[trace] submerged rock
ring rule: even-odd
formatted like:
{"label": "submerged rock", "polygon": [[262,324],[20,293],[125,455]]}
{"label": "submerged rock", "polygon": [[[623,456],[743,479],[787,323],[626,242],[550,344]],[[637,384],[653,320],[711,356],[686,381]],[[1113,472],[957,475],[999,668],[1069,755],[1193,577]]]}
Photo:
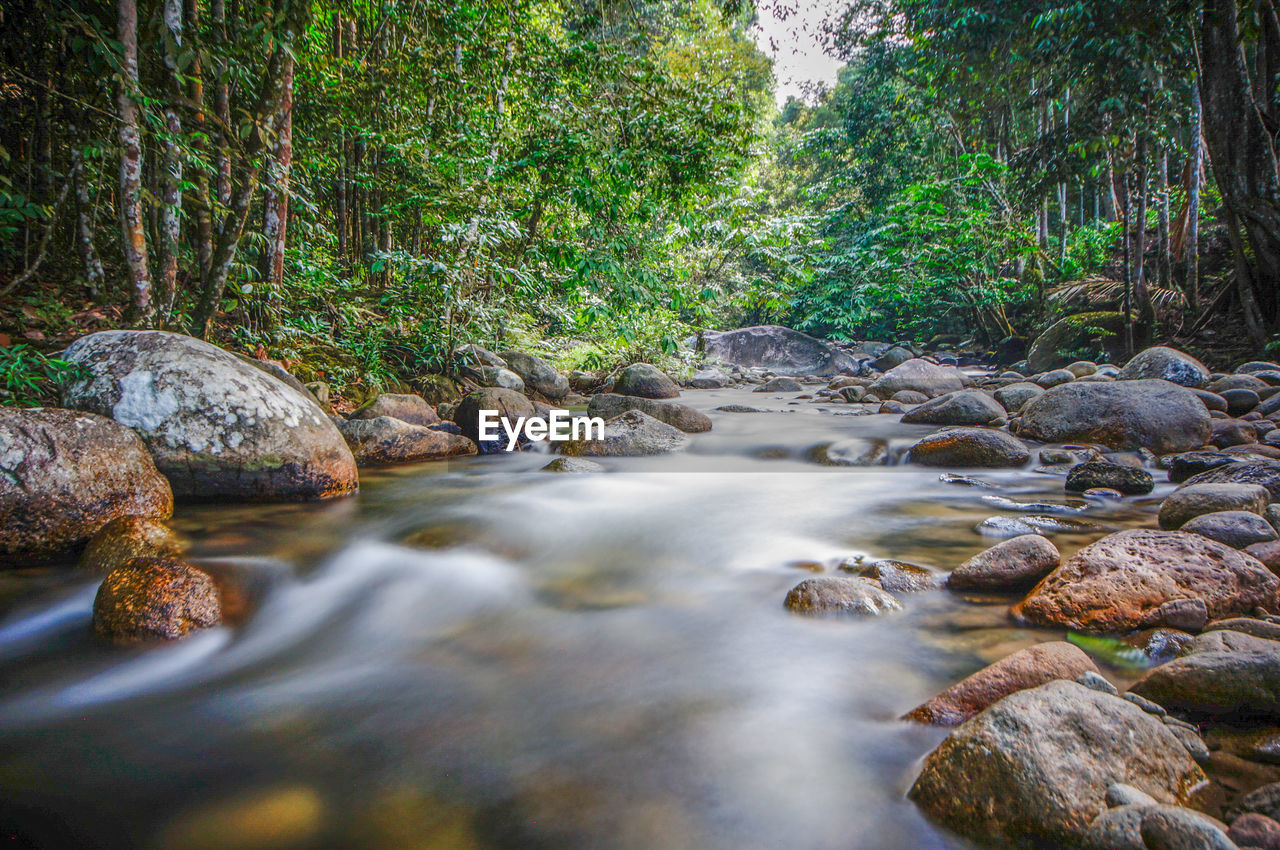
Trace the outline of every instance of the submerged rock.
{"label": "submerged rock", "polygon": [[57,409],[27,410],[0,406],[0,496],[0,566],[39,562],[69,553],[107,523],[119,517],[134,515],[152,519],[166,519],[172,514],[173,498],[168,481],[158,472],[141,440],[131,430],[104,417]]}
{"label": "submerged rock", "polygon": [[574,457],[559,457],[542,467],[542,471],[561,473],[593,473],[605,471],[605,467],[598,463],[580,458]]}
{"label": "submerged rock", "polygon": [[964,722],[1009,694],[1039,686],[1058,679],[1074,680],[1086,673],[1100,674],[1094,662],[1080,649],[1067,642],[1056,641],[1036,645],[1019,651],[972,674],[906,714],[903,719],[934,725],[953,726]]}
{"label": "submerged rock", "polygon": [[861,616],[874,615],[901,610],[901,605],[875,581],[865,578],[820,577],[805,580],[790,591],[784,602],[786,608],[796,613],[814,616]]}
{"label": "submerged rock", "polygon": [[178,560],[163,558],[137,558],[107,574],[97,593],[93,607],[93,625],[96,635],[116,643],[129,643],[179,639],[194,631],[215,626],[221,621],[221,608],[216,586],[208,574]]}
{"label": "submerged rock", "polygon": [[105,331],[80,338],[67,349],[64,358],[85,368],[86,377],[70,385],[63,395],[68,406],[107,415],[141,435],[159,470],[168,478],[176,496],[195,499],[310,500],[349,494],[359,487],[355,461],[340,433],[305,389],[297,389],[211,344],[178,334],[156,331]]}
{"label": "submerged rock", "polygon": [[1196,631],[1209,620],[1250,612],[1259,606],[1274,608],[1280,588],[1280,580],[1255,558],[1198,535],[1176,532],[1136,530],[1114,533],[1080,550],[1036,586],[1026,598],[1011,609],[1015,618],[1043,626],[1095,632],[1124,632],[1161,625]]}
{"label": "submerged rock", "polygon": [[1080,846],[1092,822],[1107,809],[1106,797],[1109,786],[1123,782],[1163,803],[1184,803],[1206,778],[1175,735],[1161,721],[1124,700],[1069,681],[1056,681],[1003,698],[951,733],[926,759],[921,773],[908,796],[932,818],[961,835],[987,845],[1003,847]]}
{"label": "submerged rock", "polygon": [[882,465],[887,461],[889,445],[886,441],[866,438],[855,438],[816,446],[805,453],[809,460],[825,466],[855,466],[860,467]]}
{"label": "submerged rock", "polygon": [[1150,493],[1154,488],[1154,480],[1150,473],[1138,468],[1116,464],[1106,461],[1089,461],[1073,467],[1067,477],[1065,489],[1070,492],[1080,492],[1097,487],[1112,489],[1124,494],[1133,495]]}

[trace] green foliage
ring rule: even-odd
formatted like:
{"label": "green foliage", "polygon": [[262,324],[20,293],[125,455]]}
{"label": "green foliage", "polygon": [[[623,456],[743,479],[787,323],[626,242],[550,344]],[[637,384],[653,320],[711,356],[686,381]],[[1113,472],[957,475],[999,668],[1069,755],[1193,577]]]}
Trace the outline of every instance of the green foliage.
{"label": "green foliage", "polygon": [[7,347],[0,347],[0,403],[8,405],[35,407],[57,404],[62,389],[83,374],[83,367],[55,358],[48,357],[23,342]]}

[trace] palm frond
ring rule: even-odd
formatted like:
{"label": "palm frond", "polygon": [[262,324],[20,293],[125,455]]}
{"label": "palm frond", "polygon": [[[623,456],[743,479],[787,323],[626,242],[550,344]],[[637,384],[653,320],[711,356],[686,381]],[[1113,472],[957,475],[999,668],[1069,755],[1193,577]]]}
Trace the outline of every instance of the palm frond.
{"label": "palm frond", "polygon": [[[1080,302],[1092,306],[1119,302],[1124,296],[1124,283],[1104,276],[1095,276],[1065,284],[1050,289],[1047,294],[1050,299],[1059,303]],[[1148,285],[1148,289],[1153,307],[1158,310],[1186,307],[1185,294],[1178,289]]]}

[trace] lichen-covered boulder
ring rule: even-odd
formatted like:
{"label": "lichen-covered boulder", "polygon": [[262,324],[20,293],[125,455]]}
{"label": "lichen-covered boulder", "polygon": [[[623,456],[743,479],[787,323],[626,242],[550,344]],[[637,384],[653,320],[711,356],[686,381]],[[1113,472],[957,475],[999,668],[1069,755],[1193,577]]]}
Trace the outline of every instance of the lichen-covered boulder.
{"label": "lichen-covered boulder", "polygon": [[167,558],[138,558],[110,572],[99,587],[93,606],[93,629],[101,637],[116,643],[131,643],[179,639],[194,631],[215,626],[221,621],[221,606],[217,587],[209,575],[181,561]]}
{"label": "lichen-covered boulder", "polygon": [[1211,420],[1207,409],[1191,390],[1162,380],[1133,380],[1108,383],[1078,381],[1051,388],[1022,407],[1017,432],[1020,437],[1054,443],[1082,442],[1099,444],[1118,450],[1148,449],[1160,455],[1188,451],[1204,446],[1211,433]]}
{"label": "lichen-covered boulder", "polygon": [[1011,612],[1018,619],[1043,626],[1095,632],[1124,632],[1159,626],[1198,631],[1210,620],[1249,613],[1260,606],[1274,611],[1280,589],[1280,580],[1254,557],[1193,533],[1133,530],[1112,534],[1080,550],[1040,582]]}
{"label": "lichen-covered boulder", "polygon": [[99,415],[60,409],[25,410],[0,406],[0,520],[0,566],[34,563],[64,555],[91,537],[102,526],[119,517],[132,515],[163,520],[172,514],[173,497],[168,480],[160,474],[139,437],[127,428]]}
{"label": "lichen-covered boulder", "polygon": [[106,331],[81,338],[67,349],[64,358],[85,368],[86,376],[67,387],[63,396],[67,406],[108,416],[137,432],[179,498],[219,500],[309,500],[349,494],[359,487],[355,462],[340,433],[305,389],[300,391],[211,344],[178,334],[156,331]]}
{"label": "lichen-covered boulder", "polygon": [[1061,679],[1002,698],[955,730],[929,756],[908,795],[927,815],[955,832],[988,846],[1005,848],[1080,847],[1092,822],[1107,809],[1107,788],[1117,783],[1127,784],[1163,803],[1186,803],[1205,777],[1174,732],[1160,720],[1127,700]]}

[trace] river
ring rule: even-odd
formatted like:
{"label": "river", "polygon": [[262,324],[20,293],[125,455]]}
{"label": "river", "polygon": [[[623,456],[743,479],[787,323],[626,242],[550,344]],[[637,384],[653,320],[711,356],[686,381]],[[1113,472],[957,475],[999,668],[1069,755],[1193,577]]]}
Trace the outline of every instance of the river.
{"label": "river", "polygon": [[[987,516],[1012,515],[982,497],[1080,505],[1080,516],[1111,530],[1148,523],[1168,484],[1148,497],[1090,504],[1064,498],[1061,476],[1033,469],[974,473],[997,490],[944,482],[939,470],[905,466],[827,468],[805,459],[812,446],[853,437],[886,440],[896,452],[935,428],[900,424],[897,416],[850,416],[846,407],[729,389],[685,392],[682,401],[711,414],[715,430],[694,437],[688,451],[662,457],[606,459],[604,474],[566,475],[539,472],[548,456],[530,451],[364,473],[359,496],[325,504],[179,506],[172,526],[190,542],[193,562],[235,578],[242,615],[234,623],[161,648],[121,649],[101,645],[90,632],[94,579],[66,568],[0,573],[0,825],[32,846],[327,848],[609,848],[613,850],[893,849],[969,847],[923,819],[904,797],[922,758],[946,733],[895,719],[959,678],[1024,646],[1063,635],[1014,627],[1004,617],[1008,599],[964,600],[944,590],[899,596],[905,611],[867,620],[810,620],[787,613],[781,600],[798,581],[852,557],[895,558],[946,571],[994,542],[973,530]],[[1100,535],[1056,535],[1064,556]],[[716,413],[726,403],[767,408],[759,413]]]}

